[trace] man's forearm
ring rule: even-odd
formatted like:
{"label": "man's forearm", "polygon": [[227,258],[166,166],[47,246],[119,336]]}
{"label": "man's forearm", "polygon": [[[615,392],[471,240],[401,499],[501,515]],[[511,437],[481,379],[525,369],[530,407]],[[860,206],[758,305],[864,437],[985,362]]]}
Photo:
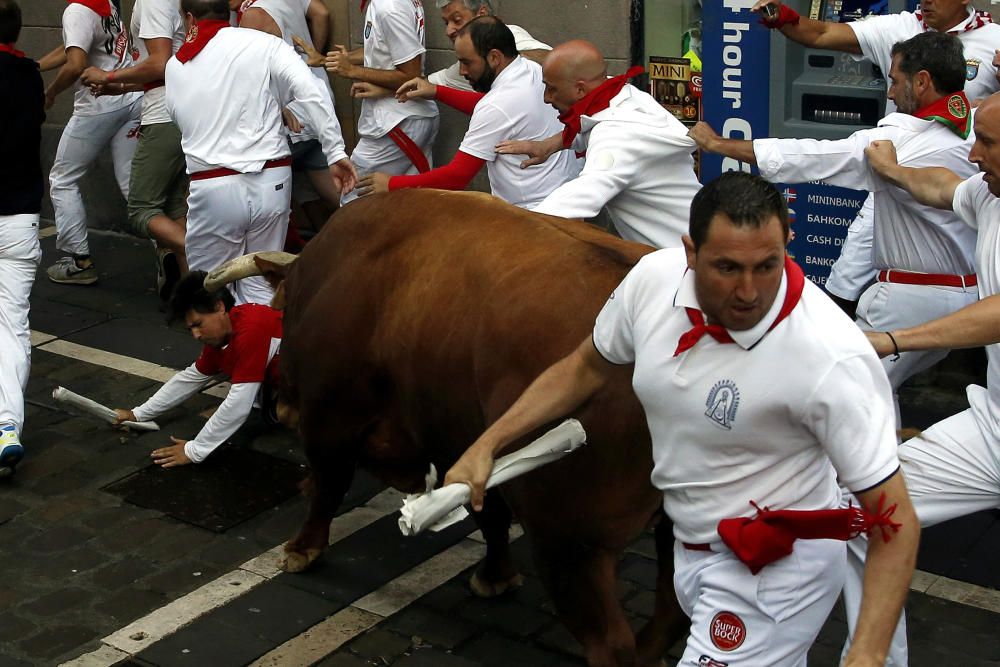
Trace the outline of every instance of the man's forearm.
{"label": "man's forearm", "polygon": [[1000,343],[1000,295],[993,295],[965,307],[946,316],[911,328],[894,330],[892,334],[896,341],[899,351],[968,348]]}
{"label": "man's forearm", "polygon": [[39,67],[41,72],[46,72],[63,66],[67,61],[64,45],[61,44],[38,60]]}
{"label": "man's forearm", "polygon": [[391,70],[385,70],[363,67],[356,67],[351,69],[349,79],[367,82],[378,86],[392,90],[396,90],[413,77],[397,69]]}
{"label": "man's forearm", "polygon": [[854,32],[847,24],[831,23],[815,20],[801,16],[797,24],[787,24],[778,29],[786,38],[803,45],[814,48],[835,50],[860,55],[862,51]]}
{"label": "man's forearm", "polygon": [[133,84],[140,85],[157,81],[163,81],[166,62],[151,58],[142,59],[137,65],[113,71],[112,77],[114,83]]}
{"label": "man's forearm", "polygon": [[757,159],[754,151],[753,142],[749,140],[733,139],[718,137],[710,142],[706,147],[709,152],[714,153],[756,166],[757,164]]}
{"label": "man's forearm", "polygon": [[364,61],[364,53],[363,48],[358,48],[349,52],[348,55],[349,61],[354,65],[363,65]]}
{"label": "man's forearm", "polygon": [[908,191],[918,202],[936,208],[952,211],[955,189],[962,183],[962,179],[947,168],[941,167],[917,168],[905,167],[898,164],[879,171],[883,178],[893,184]]}

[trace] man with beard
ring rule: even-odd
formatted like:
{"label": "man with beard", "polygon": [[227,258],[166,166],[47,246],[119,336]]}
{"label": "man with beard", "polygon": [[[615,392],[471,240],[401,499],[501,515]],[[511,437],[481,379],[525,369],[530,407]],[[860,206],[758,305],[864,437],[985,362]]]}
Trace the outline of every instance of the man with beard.
{"label": "man with beard", "polygon": [[477,92],[469,93],[442,86],[436,86],[421,78],[408,81],[396,92],[400,100],[435,99],[471,115],[470,125],[457,154],[449,164],[419,175],[392,176],[377,172],[360,179],[359,196],[396,189],[418,187],[463,190],[486,162],[492,194],[522,208],[533,209],[554,190],[577,174],[573,154],[564,153],[557,159],[522,170],[516,158],[496,154],[495,145],[509,135],[541,140],[559,130],[560,124],[556,113],[543,102],[544,86],[540,66],[518,54],[513,33],[502,21],[493,17],[481,17],[473,20],[459,31],[455,44],[462,74]]}

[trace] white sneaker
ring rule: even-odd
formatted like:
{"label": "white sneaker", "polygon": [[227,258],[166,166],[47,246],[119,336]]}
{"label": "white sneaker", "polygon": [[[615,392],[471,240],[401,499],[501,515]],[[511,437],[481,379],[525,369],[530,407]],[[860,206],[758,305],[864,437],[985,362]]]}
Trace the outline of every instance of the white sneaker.
{"label": "white sneaker", "polygon": [[89,285],[97,282],[98,276],[95,268],[93,264],[85,268],[78,267],[73,257],[69,256],[64,256],[46,270],[48,278],[53,282],[61,284],[72,284]]}
{"label": "white sneaker", "polygon": [[24,451],[19,439],[17,431],[13,424],[8,423],[4,423],[0,425],[0,478],[5,478],[13,475],[17,465],[23,457]]}

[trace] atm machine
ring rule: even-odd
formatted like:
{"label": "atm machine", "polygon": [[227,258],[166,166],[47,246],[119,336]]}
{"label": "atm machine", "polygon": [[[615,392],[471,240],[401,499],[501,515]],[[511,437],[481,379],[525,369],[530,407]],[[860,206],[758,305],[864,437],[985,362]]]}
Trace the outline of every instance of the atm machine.
{"label": "atm machine", "polygon": [[[724,137],[747,139],[766,137],[840,139],[858,130],[874,126],[884,114],[886,86],[885,74],[867,60],[857,61],[849,54],[806,48],[759,24],[759,16],[749,11],[755,0],[702,0],[703,111],[705,120]],[[838,256],[849,226],[867,193],[812,182],[778,185],[789,205],[795,236],[788,249],[812,281],[822,286]],[[912,9],[913,0],[785,0],[787,4],[804,16],[830,21],[850,22],[871,14],[893,13]],[[736,169],[751,170],[750,165],[712,155],[701,155],[701,180],[708,181],[723,172]]]}

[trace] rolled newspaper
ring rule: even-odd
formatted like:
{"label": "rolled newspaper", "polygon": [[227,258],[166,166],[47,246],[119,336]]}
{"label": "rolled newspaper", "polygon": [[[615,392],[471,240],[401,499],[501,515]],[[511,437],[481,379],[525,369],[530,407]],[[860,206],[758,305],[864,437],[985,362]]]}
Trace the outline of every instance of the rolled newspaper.
{"label": "rolled newspaper", "polygon": [[[469,486],[463,483],[451,484],[438,489],[430,490],[436,482],[436,472],[432,464],[430,473],[427,477],[428,491],[405,497],[398,522],[402,534],[409,536],[428,530],[439,531],[465,518],[469,514],[462,506],[470,501],[471,494]],[[486,484],[487,489],[497,486],[548,463],[552,462],[579,448],[586,442],[586,433],[579,421],[570,418],[523,448],[496,460],[493,470]]]}
{"label": "rolled newspaper", "polygon": [[[115,424],[117,416],[114,410],[60,386],[55,389],[52,394],[53,399],[63,404],[77,409],[87,414],[98,418],[110,424]],[[131,429],[147,431],[158,431],[159,427],[155,422],[149,421],[141,422],[125,421],[120,424]]]}

